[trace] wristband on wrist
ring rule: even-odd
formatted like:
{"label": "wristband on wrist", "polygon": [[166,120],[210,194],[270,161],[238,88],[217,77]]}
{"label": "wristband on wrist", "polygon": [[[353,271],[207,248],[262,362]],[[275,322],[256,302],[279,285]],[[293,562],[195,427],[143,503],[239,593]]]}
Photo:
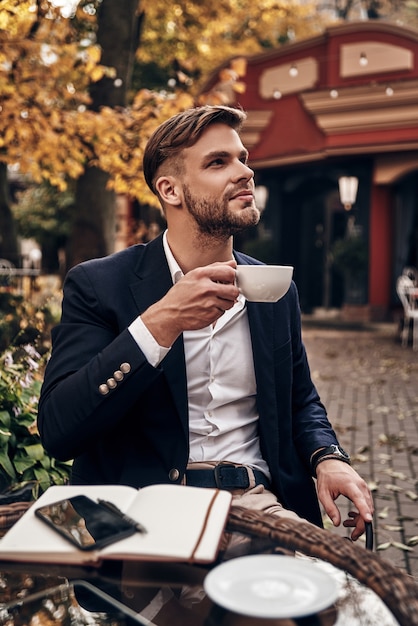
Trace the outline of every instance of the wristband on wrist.
{"label": "wristband on wrist", "polygon": [[349,456],[345,450],[336,444],[333,444],[329,446],[319,450],[312,455],[311,462],[312,473],[316,478],[316,468],[319,463],[328,459],[333,460],[339,460],[348,464],[351,465],[351,461]]}

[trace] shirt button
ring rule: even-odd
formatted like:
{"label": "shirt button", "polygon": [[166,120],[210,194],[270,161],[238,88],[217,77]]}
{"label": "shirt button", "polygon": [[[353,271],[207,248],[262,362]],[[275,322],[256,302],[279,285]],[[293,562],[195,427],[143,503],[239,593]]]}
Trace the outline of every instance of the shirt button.
{"label": "shirt button", "polygon": [[123,374],[126,374],[130,372],[131,370],[131,366],[129,363],[125,362],[120,365],[120,369]]}
{"label": "shirt button", "polygon": [[124,376],[123,372],[120,370],[116,370],[113,375],[113,376],[116,381],[120,381],[123,380]]}
{"label": "shirt button", "polygon": [[107,384],[104,383],[99,386],[99,390],[100,394],[105,395],[107,395],[109,393],[109,389],[107,385]]}
{"label": "shirt button", "polygon": [[111,378],[107,379],[107,386],[110,388],[108,389],[112,389],[116,388],[117,384],[116,380],[114,378]]}
{"label": "shirt button", "polygon": [[174,468],[170,470],[169,475],[169,479],[172,481],[176,481],[180,477],[180,473],[178,469]]}

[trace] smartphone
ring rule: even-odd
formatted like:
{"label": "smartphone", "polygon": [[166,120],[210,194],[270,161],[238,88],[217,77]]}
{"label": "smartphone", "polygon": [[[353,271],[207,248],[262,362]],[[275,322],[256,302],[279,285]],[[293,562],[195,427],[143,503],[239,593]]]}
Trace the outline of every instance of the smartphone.
{"label": "smartphone", "polygon": [[135,527],[117,514],[84,495],[72,497],[35,509],[35,515],[78,548],[82,550],[91,550],[100,548],[136,533]]}
{"label": "smartphone", "polygon": [[0,607],[0,624],[22,626],[30,624],[66,624],[66,626],[77,626],[91,624],[95,626],[135,626],[139,624],[143,626],[155,626],[152,622],[144,620],[131,609],[90,583],[81,580],[66,583],[18,599],[5,604]]}

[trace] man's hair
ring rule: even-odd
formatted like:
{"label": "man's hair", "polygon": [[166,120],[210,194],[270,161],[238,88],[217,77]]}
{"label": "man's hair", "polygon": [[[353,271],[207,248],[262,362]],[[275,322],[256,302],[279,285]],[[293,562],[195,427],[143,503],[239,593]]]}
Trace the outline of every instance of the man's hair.
{"label": "man's hair", "polygon": [[204,130],[213,124],[218,123],[224,124],[239,132],[246,117],[245,112],[240,109],[218,105],[207,105],[189,109],[174,116],[162,123],[154,132],[148,141],[144,152],[143,163],[143,169],[145,180],[152,191],[156,194],[155,181],[158,170],[163,163],[174,156],[179,156],[182,150],[192,146],[197,142]]}

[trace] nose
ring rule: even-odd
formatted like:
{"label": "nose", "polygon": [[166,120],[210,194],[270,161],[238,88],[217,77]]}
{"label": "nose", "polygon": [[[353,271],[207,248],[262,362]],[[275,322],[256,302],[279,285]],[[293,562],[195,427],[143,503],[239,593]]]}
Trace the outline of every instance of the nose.
{"label": "nose", "polygon": [[246,180],[250,180],[255,177],[254,176],[254,171],[245,163],[241,161],[238,161],[236,177],[236,181],[244,179]]}

